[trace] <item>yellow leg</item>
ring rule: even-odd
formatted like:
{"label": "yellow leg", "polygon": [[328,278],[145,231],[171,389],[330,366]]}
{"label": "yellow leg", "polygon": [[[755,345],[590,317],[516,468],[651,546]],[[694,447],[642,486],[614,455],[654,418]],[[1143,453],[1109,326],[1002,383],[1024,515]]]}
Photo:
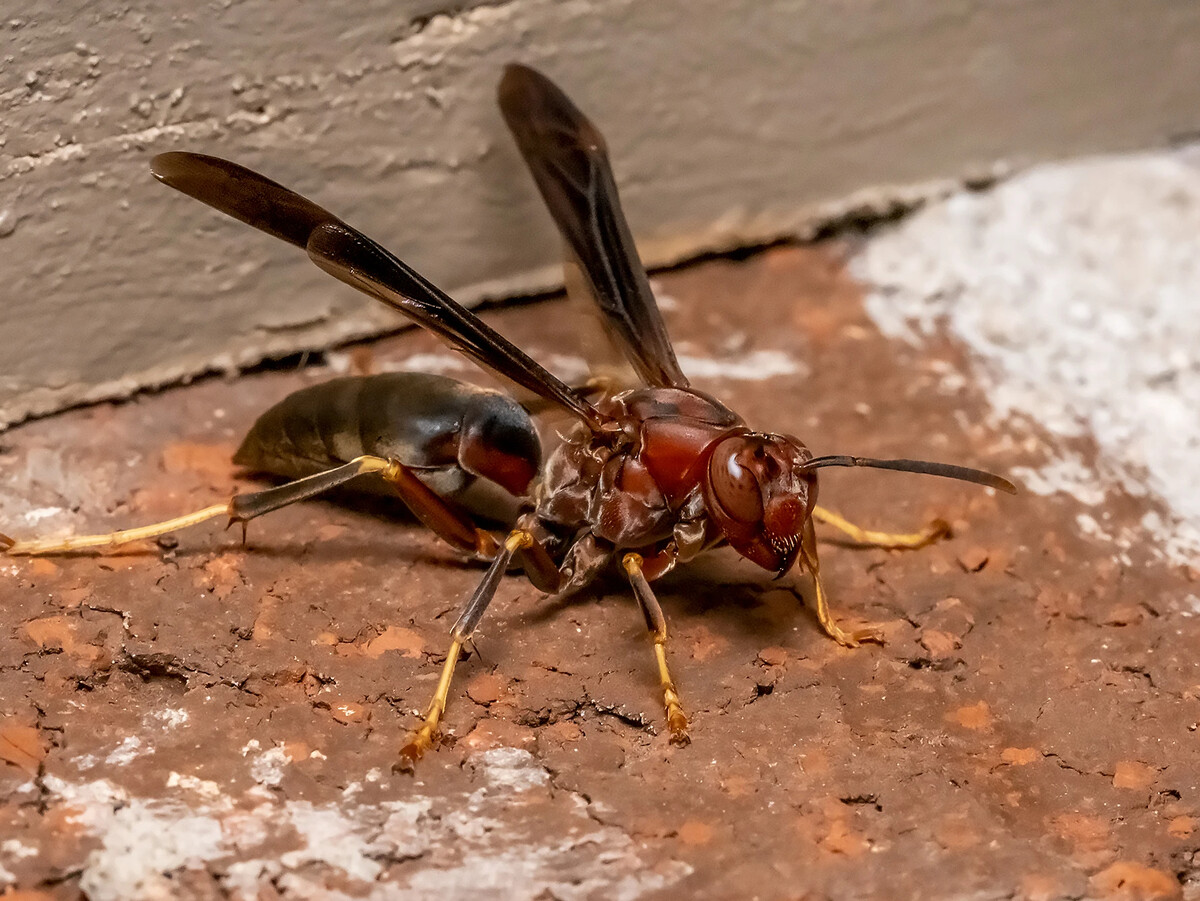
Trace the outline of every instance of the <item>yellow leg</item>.
{"label": "yellow leg", "polygon": [[43,555],[95,548],[116,548],[134,542],[146,540],[218,517],[230,515],[230,504],[217,504],[186,515],[150,525],[110,533],[53,539],[37,539],[25,541],[14,541],[4,551],[10,555]]}
{"label": "yellow leg", "polygon": [[439,736],[439,724],[446,707],[449,689],[462,646],[462,641],[455,637],[451,643],[436,691],[426,713],[422,727],[409,735],[400,752],[399,769],[411,771],[426,751],[431,749]]}
{"label": "yellow leg", "polygon": [[621,561],[628,575],[652,636],[668,725],[672,744],[685,745],[689,743],[688,721],[669,670],[666,658],[666,648],[667,634],[665,617],[642,571],[643,558],[637,553],[627,553]]}
{"label": "yellow leg", "polygon": [[688,720],[681,703],[666,662],[666,635],[660,638],[656,634],[654,648],[659,671],[660,683],[663,693],[668,728],[671,734],[671,743],[678,745],[686,745],[691,741],[688,732]]}
{"label": "yellow leg", "polygon": [[884,637],[882,631],[876,627],[867,627],[849,632],[842,629],[835,621],[829,608],[828,601],[819,573],[814,570],[813,577],[816,595],[816,614],[820,624],[826,633],[841,645],[848,648],[854,648],[865,642],[884,643]]}
{"label": "yellow leg", "polygon": [[412,772],[416,763],[438,740],[441,719],[446,709],[449,689],[462,647],[471,637],[488,605],[494,596],[500,580],[516,553],[534,545],[536,540],[532,533],[522,528],[516,528],[509,534],[480,583],[466,603],[452,630],[452,639],[437,687],[420,727],[409,735],[401,750],[397,769]]}
{"label": "yellow leg", "polygon": [[857,543],[895,549],[913,549],[923,547],[950,534],[949,524],[940,519],[935,520],[920,532],[904,534],[900,533],[889,533],[865,530],[851,523],[835,513],[818,506],[813,509],[812,516],[818,521],[832,526],[840,530]]}
{"label": "yellow leg", "polygon": [[259,492],[234,496],[228,503],[212,505],[196,512],[145,526],[107,533],[54,539],[40,539],[17,541],[0,535],[0,549],[10,555],[43,555],[95,548],[115,548],[131,543],[150,539],[222,516],[229,517],[230,522],[242,522],[292,503],[312,497],[366,473],[389,473],[398,465],[383,458],[364,455],[338,467]]}
{"label": "yellow leg", "polygon": [[805,525],[801,543],[801,554],[805,566],[812,574],[816,597],[816,615],[821,626],[825,632],[842,646],[850,648],[857,647],[864,642],[884,643],[884,638],[881,630],[875,627],[868,627],[850,632],[843,630],[835,621],[829,607],[828,601],[819,572],[819,561],[817,551],[815,530],[810,519]]}

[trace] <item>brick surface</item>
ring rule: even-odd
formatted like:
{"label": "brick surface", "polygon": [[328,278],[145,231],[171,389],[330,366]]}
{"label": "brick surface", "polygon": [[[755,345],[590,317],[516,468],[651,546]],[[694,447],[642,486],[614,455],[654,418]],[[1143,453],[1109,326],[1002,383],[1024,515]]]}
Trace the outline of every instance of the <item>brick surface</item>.
{"label": "brick surface", "polygon": [[[1143,545],[1119,550],[1079,522],[1096,511],[1067,494],[996,496],[964,484],[892,473],[824,470],[821,502],[868,528],[908,530],[938,516],[953,524],[951,539],[907,554],[824,543],[823,570],[836,612],[848,623],[880,622],[888,644],[845,651],[824,636],[792,590],[811,601],[807,577],[775,581],[723,551],[675,573],[658,589],[672,629],[672,666],[694,725],[690,747],[668,744],[649,643],[635,605],[616,579],[571,603],[548,603],[521,578],[506,579],[453,690],[446,725],[451,738],[410,776],[391,772],[399,745],[433,687],[453,610],[482,574],[387,507],[299,504],[251,524],[249,543],[205,525],[138,553],[0,561],[0,882],[62,898],[216,897],[731,898],[1179,898],[1196,891],[1200,698],[1194,580]],[[882,337],[864,311],[861,288],[846,273],[840,244],[700,264],[661,279],[668,325],[697,380],[759,427],[799,435],[818,453],[928,457],[1004,471],[1042,464],[1049,439],[1034,422],[991,426],[982,390],[945,372],[969,372],[962,347],[942,337],[917,348]],[[218,380],[30,424],[3,436],[0,531],[16,536],[128,526],[207,505],[246,485],[227,458],[258,411],[332,367]],[[487,313],[495,326],[565,373],[577,366],[576,315],[566,302],[550,301]],[[472,379],[475,373],[423,334],[404,333],[352,358],[377,370],[419,363]],[[1150,501],[1116,492],[1105,502],[1108,532],[1138,525]]]}

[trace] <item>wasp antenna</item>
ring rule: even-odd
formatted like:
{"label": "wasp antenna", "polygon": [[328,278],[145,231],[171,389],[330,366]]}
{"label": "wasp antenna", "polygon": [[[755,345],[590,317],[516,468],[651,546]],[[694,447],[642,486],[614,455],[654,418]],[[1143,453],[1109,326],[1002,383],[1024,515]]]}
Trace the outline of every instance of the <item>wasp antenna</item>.
{"label": "wasp antenna", "polygon": [[1000,490],[1012,494],[1017,494],[1017,488],[1012,482],[1000,476],[984,471],[950,464],[906,459],[882,460],[844,455],[829,455],[814,458],[802,464],[801,469],[813,469],[830,466],[875,468],[932,475],[968,482]]}

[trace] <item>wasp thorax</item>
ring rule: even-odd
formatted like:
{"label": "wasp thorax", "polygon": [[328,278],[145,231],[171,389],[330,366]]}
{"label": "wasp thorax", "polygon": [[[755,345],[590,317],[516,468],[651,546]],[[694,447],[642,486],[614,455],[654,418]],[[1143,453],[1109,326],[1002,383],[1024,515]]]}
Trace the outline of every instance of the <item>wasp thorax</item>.
{"label": "wasp thorax", "polygon": [[782,573],[791,567],[799,553],[803,526],[816,500],[815,474],[800,467],[813,456],[797,438],[759,433],[745,433],[723,439],[716,446],[710,459],[704,487],[706,505],[710,518],[733,548],[748,559],[768,570]]}

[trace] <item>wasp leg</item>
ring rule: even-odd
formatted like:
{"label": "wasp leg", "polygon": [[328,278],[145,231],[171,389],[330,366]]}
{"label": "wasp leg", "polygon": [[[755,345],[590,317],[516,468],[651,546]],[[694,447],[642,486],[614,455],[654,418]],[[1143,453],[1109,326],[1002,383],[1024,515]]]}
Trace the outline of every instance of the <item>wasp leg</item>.
{"label": "wasp leg", "polygon": [[670,742],[683,746],[691,741],[687,731],[688,721],[681,705],[679,695],[669,672],[666,657],[667,628],[664,614],[643,572],[643,557],[635,553],[627,553],[622,558],[622,564],[627,574],[645,619],[646,625],[652,635],[669,730],[671,734]]}
{"label": "wasp leg", "polygon": [[447,501],[423,483],[411,468],[393,459],[381,475],[393,488],[415,516],[427,527],[448,543],[461,550],[478,554],[486,557],[495,554],[499,547],[497,541],[490,533],[475,526],[469,517],[455,508]]}
{"label": "wasp leg", "polygon": [[131,543],[145,540],[210,520],[225,515],[230,515],[230,504],[217,504],[189,514],[146,526],[100,534],[51,539],[35,539],[23,541],[7,539],[0,547],[7,555],[20,556],[31,556],[64,553],[93,548],[116,548]]}
{"label": "wasp leg", "polygon": [[145,526],[102,534],[12,542],[5,552],[11,555],[42,555],[94,548],[115,548],[133,542],[145,540],[226,515],[230,523],[245,523],[257,517],[336,488],[361,475],[377,473],[393,486],[402,499],[422,522],[449,543],[460,550],[488,555],[494,553],[497,545],[491,534],[479,529],[421,482],[410,468],[397,461],[369,455],[364,455],[338,467],[262,491],[236,495],[226,504],[213,505],[196,512]]}
{"label": "wasp leg", "polygon": [[936,519],[920,532],[912,533],[887,533],[862,529],[829,510],[816,506],[812,512],[813,518],[820,522],[833,526],[847,535],[856,543],[896,549],[913,549],[926,546],[950,534],[950,526],[945,520]]}
{"label": "wasp leg", "polygon": [[451,632],[451,642],[435,693],[426,711],[422,725],[408,736],[400,752],[399,769],[411,771],[420,757],[435,744],[439,735],[439,726],[446,707],[449,689],[460,653],[465,643],[470,639],[490,602],[494,597],[501,579],[516,554],[541,544],[529,529],[519,527],[513,530],[505,540],[478,586],[466,603]]}
{"label": "wasp leg", "polygon": [[801,547],[803,562],[812,575],[816,593],[816,615],[821,626],[828,635],[844,647],[853,648],[865,642],[885,643],[881,630],[876,627],[868,627],[848,632],[839,627],[831,614],[819,571],[815,531],[811,519],[805,523]]}
{"label": "wasp leg", "polygon": [[337,487],[360,475],[376,473],[391,485],[410,510],[422,523],[450,545],[465,552],[489,556],[495,553],[498,544],[490,534],[476,527],[470,520],[420,481],[414,470],[397,460],[363,454],[342,466],[256,493],[235,496],[230,505],[230,522],[245,522],[298,501],[307,499]]}

